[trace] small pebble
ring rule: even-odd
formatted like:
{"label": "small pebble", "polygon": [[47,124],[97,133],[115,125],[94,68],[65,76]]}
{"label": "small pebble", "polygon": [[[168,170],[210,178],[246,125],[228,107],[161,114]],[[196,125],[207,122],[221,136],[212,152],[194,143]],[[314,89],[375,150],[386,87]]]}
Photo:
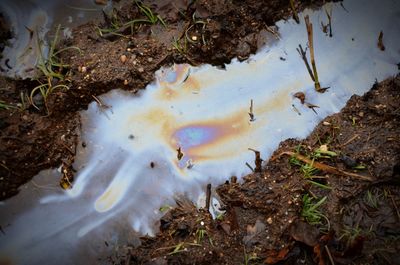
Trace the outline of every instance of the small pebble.
{"label": "small pebble", "polygon": [[330,126],[332,124],[326,121],[324,121],[323,124],[325,126]]}
{"label": "small pebble", "polygon": [[138,70],[140,73],[144,72],[144,68],[143,67],[139,67]]}
{"label": "small pebble", "polygon": [[122,63],[125,63],[127,59],[127,56],[125,55],[121,55],[120,60]]}
{"label": "small pebble", "polygon": [[273,222],[272,218],[270,216],[267,220],[268,225],[269,224],[272,224]]}
{"label": "small pebble", "polygon": [[124,81],[124,85],[128,85],[129,84],[128,80],[125,79]]}
{"label": "small pebble", "polygon": [[197,41],[198,37],[197,39],[197,36],[193,36],[190,38],[194,41]]}
{"label": "small pebble", "polygon": [[154,59],[150,57],[146,60],[149,62],[152,62],[153,60]]}

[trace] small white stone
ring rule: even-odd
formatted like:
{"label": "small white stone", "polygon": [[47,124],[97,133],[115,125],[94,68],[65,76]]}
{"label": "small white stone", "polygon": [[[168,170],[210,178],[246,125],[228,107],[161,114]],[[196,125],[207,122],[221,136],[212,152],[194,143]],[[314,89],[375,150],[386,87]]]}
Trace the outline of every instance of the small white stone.
{"label": "small white stone", "polygon": [[323,123],[324,126],[330,126],[331,124],[329,122],[325,121]]}

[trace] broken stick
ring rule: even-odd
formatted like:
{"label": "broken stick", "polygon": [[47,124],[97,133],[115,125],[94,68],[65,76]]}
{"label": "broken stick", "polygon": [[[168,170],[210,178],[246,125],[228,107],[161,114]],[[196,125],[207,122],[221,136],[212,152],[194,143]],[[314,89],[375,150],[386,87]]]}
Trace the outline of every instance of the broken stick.
{"label": "broken stick", "polygon": [[248,150],[253,151],[255,154],[255,167],[254,172],[256,172],[260,173],[262,170],[262,162],[263,160],[261,158],[260,152],[251,148],[248,148]]}
{"label": "broken stick", "polygon": [[378,39],[378,44],[377,44],[379,49],[382,51],[385,51],[385,47],[383,43],[383,33],[384,32],[380,31]]}
{"label": "broken stick", "polygon": [[297,50],[298,52],[305,64],[310,76],[313,82],[314,80],[315,82],[315,79],[312,71],[307,59],[306,54],[307,49],[304,50],[302,46],[300,45],[302,44],[299,44],[299,48],[297,48]]}
{"label": "broken stick", "polygon": [[209,184],[207,185],[206,196],[206,210],[209,212],[211,197],[211,184]]}
{"label": "broken stick", "polygon": [[326,172],[337,175],[341,175],[366,181],[372,181],[372,178],[367,176],[363,176],[358,174],[353,173],[344,171],[334,167],[315,161],[313,161],[308,158],[296,153],[289,151],[287,151],[280,154],[278,156],[287,155],[294,157],[299,160],[305,163],[312,165],[313,167]]}
{"label": "broken stick", "polygon": [[250,118],[250,122],[254,122],[255,120],[254,114],[253,111],[253,100],[251,99],[250,105],[250,109],[248,115],[249,113]]}
{"label": "broken stick", "polygon": [[294,4],[294,0],[290,0],[290,3],[293,14],[293,17],[297,24],[300,24],[300,20],[297,14],[297,11]]}

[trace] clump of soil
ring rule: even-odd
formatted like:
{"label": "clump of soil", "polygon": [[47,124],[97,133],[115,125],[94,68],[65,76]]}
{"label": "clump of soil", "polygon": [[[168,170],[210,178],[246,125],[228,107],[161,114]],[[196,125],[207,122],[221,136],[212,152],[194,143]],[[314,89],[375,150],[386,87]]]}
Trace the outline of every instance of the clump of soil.
{"label": "clump of soil", "polygon": [[[400,170],[400,114],[397,107],[400,97],[400,76],[376,85],[363,96],[353,96],[341,113],[325,118],[307,139],[300,141],[291,139],[283,142],[261,172],[246,176],[241,184],[233,179],[218,187],[217,191],[227,213],[213,221],[206,209],[198,209],[188,202],[178,202],[178,207],[169,211],[161,220],[160,231],[155,238],[144,237],[140,247],[126,247],[130,250],[126,259],[129,264],[332,264],[399,264],[397,253],[400,249]],[[331,168],[347,173],[341,174]],[[308,164],[304,158],[311,160]]]}

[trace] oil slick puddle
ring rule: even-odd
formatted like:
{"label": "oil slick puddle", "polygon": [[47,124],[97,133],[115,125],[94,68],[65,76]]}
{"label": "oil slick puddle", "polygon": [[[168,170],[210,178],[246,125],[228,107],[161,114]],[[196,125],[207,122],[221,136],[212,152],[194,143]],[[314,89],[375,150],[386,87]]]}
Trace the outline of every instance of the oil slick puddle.
{"label": "oil slick puddle", "polygon": [[70,28],[83,23],[100,16],[102,8],[94,4],[93,0],[71,0],[67,1],[63,0],[28,0],[24,1],[14,0],[2,0],[0,4],[0,12],[11,25],[13,37],[3,51],[3,57],[0,62],[1,74],[5,75],[12,78],[34,78],[37,74],[35,68],[41,56],[46,57],[49,48],[46,42],[46,35],[51,28],[55,27],[59,24],[64,27],[63,33],[64,37],[71,37],[71,33]]}
{"label": "oil slick puddle", "polygon": [[[340,110],[353,93],[362,94],[368,90],[375,80],[382,80],[398,72],[397,65],[400,59],[400,4],[395,1],[368,1],[354,0],[344,2],[348,13],[339,5],[333,5],[333,39],[327,36],[317,28],[325,18],[325,11],[309,12],[314,26],[314,38],[317,66],[322,85],[331,87],[325,94],[316,93],[303,62],[296,51],[298,44],[306,45],[307,37],[304,22],[299,25],[292,21],[278,23],[281,40],[271,47],[266,48],[245,62],[234,61],[223,70],[207,65],[199,67],[179,65],[157,71],[155,81],[136,97],[117,90],[102,96],[102,101],[112,108],[100,110],[96,103],[92,103],[87,111],[82,113],[83,129],[83,140],[88,147],[79,151],[76,168],[78,172],[73,189],[66,191],[42,190],[40,196],[31,200],[27,191],[0,206],[4,235],[0,235],[0,254],[20,264],[40,264],[50,262],[60,264],[89,263],[105,251],[104,240],[117,244],[129,239],[131,231],[154,234],[154,223],[161,215],[159,208],[164,205],[173,205],[173,194],[185,194],[196,202],[207,183],[218,184],[233,176],[241,177],[250,171],[245,163],[253,164],[254,155],[248,148],[258,149],[266,160],[282,140],[292,137],[302,138],[307,136],[321,119]],[[305,92],[308,102],[319,106],[317,115],[310,109],[302,105],[293,95],[300,91]],[[384,33],[385,52],[377,49],[377,38],[381,29]],[[249,115],[251,100],[253,104],[254,122]]]}

